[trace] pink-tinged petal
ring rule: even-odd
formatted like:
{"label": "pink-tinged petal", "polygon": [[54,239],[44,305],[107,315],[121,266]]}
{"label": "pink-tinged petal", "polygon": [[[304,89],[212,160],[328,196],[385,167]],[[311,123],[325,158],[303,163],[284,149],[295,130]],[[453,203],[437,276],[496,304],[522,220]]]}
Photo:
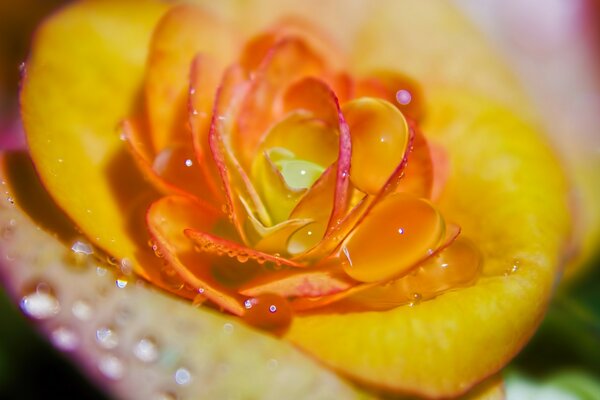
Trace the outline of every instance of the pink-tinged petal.
{"label": "pink-tinged petal", "polygon": [[144,140],[147,136],[148,128],[138,120],[131,119],[123,121],[122,132],[125,137],[130,153],[146,179],[150,181],[159,191],[165,194],[191,195],[203,201],[208,197],[206,191],[207,184],[200,170],[192,149],[188,146],[182,145],[171,146],[162,150],[156,157],[150,156],[151,152]]}
{"label": "pink-tinged petal", "polygon": [[215,254],[219,256],[227,256],[232,258],[236,258],[239,262],[244,263],[251,259],[255,261],[259,264],[263,264],[267,262],[273,263],[278,266],[285,266],[302,268],[306,267],[305,265],[275,254],[270,254],[253,249],[227,239],[225,239],[209,233],[194,229],[189,228],[184,230],[184,234],[197,245],[197,250],[209,254]]}
{"label": "pink-tinged petal", "polygon": [[188,103],[189,120],[196,159],[203,178],[204,185],[202,189],[207,192],[206,196],[210,198],[213,204],[225,204],[225,196],[219,186],[219,172],[211,153],[208,139],[211,126],[211,120],[217,89],[220,83],[222,71],[215,59],[203,54],[198,54],[191,63],[189,84]]}
{"label": "pink-tinged petal", "polygon": [[260,276],[244,284],[239,290],[241,294],[249,296],[255,296],[266,293],[273,293],[285,297],[319,297],[333,294],[345,291],[359,283],[350,278],[339,268],[326,267],[304,270],[289,270],[274,272]]}
{"label": "pink-tinged petal", "polygon": [[420,86],[412,79],[406,76],[396,72],[387,71],[373,74],[356,82],[355,97],[374,97],[383,99],[393,104],[407,117],[414,120],[419,121],[423,115],[423,95]]}
{"label": "pink-tinged petal", "polygon": [[[188,4],[175,6],[162,18],[155,30],[150,45],[145,87],[145,97],[152,140],[156,154],[176,143],[190,143],[191,139],[187,122],[186,109],[189,67],[194,57],[200,52],[216,60],[222,69],[225,65],[233,60],[238,48],[237,38],[230,27],[215,16],[209,14],[202,8]],[[214,41],[216,35],[219,39]]]}
{"label": "pink-tinged petal", "polygon": [[337,128],[339,136],[338,149],[338,155],[336,163],[336,178],[334,196],[332,202],[333,206],[326,231],[330,232],[336,228],[347,210],[349,199],[349,180],[352,146],[349,128],[344,118],[337,98],[329,86],[324,82],[318,79],[309,77],[298,82],[289,88],[285,95],[284,106],[286,110],[292,110],[303,109],[309,111],[316,117]]}
{"label": "pink-tinged petal", "polygon": [[285,37],[273,45],[259,67],[250,79],[250,87],[236,118],[236,124],[231,137],[231,144],[236,155],[244,167],[249,168],[261,139],[271,124],[282,115],[280,97],[287,86],[299,78],[320,73],[324,67],[322,59],[309,48],[306,43],[297,37]]}
{"label": "pink-tinged petal", "polygon": [[246,242],[258,239],[251,233],[247,232],[247,224],[250,214],[256,213],[256,218],[264,225],[270,225],[269,217],[260,198],[256,192],[250,180],[230,149],[229,142],[233,119],[240,105],[240,99],[247,90],[247,84],[244,79],[243,72],[239,66],[234,65],[226,71],[216,96],[208,139],[211,153],[221,178],[227,201],[228,213],[241,238]]}
{"label": "pink-tinged petal", "polygon": [[408,192],[419,197],[432,198],[432,189],[434,186],[439,187],[438,192],[442,188],[445,181],[443,174],[447,172],[448,167],[441,160],[439,164],[434,165],[432,158],[432,146],[414,123],[409,119],[409,123],[414,134],[414,137],[402,178],[395,189],[398,192]]}
{"label": "pink-tinged petal", "polygon": [[186,284],[192,286],[197,293],[232,314],[239,315],[243,313],[242,299],[218,282],[212,273],[212,259],[204,253],[200,253],[195,250],[193,244],[184,234],[184,230],[193,227],[197,229],[212,230],[222,217],[220,213],[188,197],[176,196],[168,196],[160,199],[152,204],[147,213],[147,224],[160,256],[164,258],[170,268],[176,272]]}

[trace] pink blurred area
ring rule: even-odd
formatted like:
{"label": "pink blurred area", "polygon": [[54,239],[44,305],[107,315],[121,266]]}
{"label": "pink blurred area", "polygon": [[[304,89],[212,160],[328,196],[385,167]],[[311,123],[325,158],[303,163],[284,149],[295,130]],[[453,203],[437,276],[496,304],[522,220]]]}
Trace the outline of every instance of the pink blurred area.
{"label": "pink blurred area", "polygon": [[33,32],[41,20],[51,12],[66,1],[62,0],[0,0],[0,150],[24,148],[25,144],[22,128],[19,118],[18,107],[18,90],[20,78],[20,66],[25,61]]}
{"label": "pink blurred area", "polygon": [[596,157],[600,156],[600,62],[600,2],[587,0],[484,0],[480,1],[454,0],[486,35],[505,57],[540,110],[547,129],[564,154],[588,154]]}

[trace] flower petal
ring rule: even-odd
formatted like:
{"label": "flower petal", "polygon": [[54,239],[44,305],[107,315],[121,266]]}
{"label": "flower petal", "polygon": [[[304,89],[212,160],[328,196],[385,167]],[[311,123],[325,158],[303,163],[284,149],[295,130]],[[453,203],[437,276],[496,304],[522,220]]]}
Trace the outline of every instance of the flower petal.
{"label": "flower petal", "polygon": [[[21,96],[22,115],[31,154],[44,185],[59,205],[94,243],[118,258],[135,259],[139,244],[147,241],[144,228],[130,225],[129,214],[152,194],[128,156],[117,130],[117,125],[133,108],[143,76],[146,48],[152,28],[164,10],[164,5],[153,2],[145,2],[138,5],[116,1],[76,3],[41,26],[34,42],[32,56],[28,63]],[[135,263],[135,270],[145,276],[140,260]],[[86,37],[86,46],[81,45],[80,36]]]}
{"label": "flower petal", "polygon": [[536,131],[502,107],[479,97],[455,91],[433,97],[429,106],[425,128],[449,150],[453,164],[446,190],[441,197],[443,214],[460,222],[466,236],[473,239],[484,256],[483,277],[473,286],[445,294],[414,307],[401,307],[385,312],[297,316],[286,337],[336,369],[366,383],[431,396],[447,396],[458,395],[503,366],[525,343],[541,320],[564,250],[570,223],[566,183],[555,157],[538,137]]}
{"label": "flower petal", "polygon": [[196,252],[193,245],[184,234],[184,230],[193,227],[197,229],[212,230],[222,216],[219,212],[210,209],[187,197],[179,196],[168,196],[154,202],[148,211],[147,216],[148,227],[155,241],[161,255],[182,279],[207,299],[212,301],[226,310],[239,316],[243,313],[242,300],[216,281],[212,274],[212,260],[204,254]]}
{"label": "flower petal", "polygon": [[[175,143],[190,143],[191,139],[187,125],[187,109],[189,73],[191,63],[195,56],[200,53],[214,60],[222,71],[228,63],[233,62],[239,43],[231,28],[214,15],[210,15],[202,8],[189,4],[174,6],[159,22],[153,34],[149,49],[148,68],[146,73],[145,94],[151,136],[156,154]],[[217,87],[216,82],[213,87],[201,88],[213,99]],[[203,111],[210,114],[212,101]],[[219,40],[213,40],[217,36]]]}

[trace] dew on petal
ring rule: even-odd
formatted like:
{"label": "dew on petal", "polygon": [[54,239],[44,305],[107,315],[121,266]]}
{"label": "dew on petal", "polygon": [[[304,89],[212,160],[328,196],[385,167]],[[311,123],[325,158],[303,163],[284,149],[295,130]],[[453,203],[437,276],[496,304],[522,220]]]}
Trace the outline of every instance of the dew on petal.
{"label": "dew on petal", "polygon": [[377,194],[404,159],[410,136],[408,124],[401,112],[391,104],[384,100],[371,98],[360,98],[344,105],[343,112],[350,129],[352,147],[350,179],[355,186],[362,191],[369,194]]}
{"label": "dew on petal", "polygon": [[119,358],[111,354],[107,354],[100,357],[97,366],[100,372],[106,377],[112,380],[117,380],[121,379],[124,375],[125,371],[125,367],[123,363]]}
{"label": "dew on petal", "polygon": [[52,331],[50,335],[50,338],[53,344],[59,349],[65,351],[71,351],[75,350],[78,346],[80,342],[79,336],[71,329],[63,326],[59,326]]}
{"label": "dew on petal", "polygon": [[117,288],[122,289],[126,288],[129,282],[128,278],[124,276],[118,276],[115,282]]}
{"label": "dew on petal", "polygon": [[315,246],[322,238],[325,233],[326,227],[326,223],[313,222],[299,229],[289,237],[287,245],[287,251],[292,255],[297,255],[302,253]]}
{"label": "dew on petal", "polygon": [[481,273],[482,257],[480,251],[469,239],[459,237],[440,253],[435,255],[401,278],[383,285],[373,287],[350,297],[352,301],[360,304],[368,309],[388,309],[404,304],[415,306],[421,302],[435,297],[447,291],[473,284]]}
{"label": "dew on petal", "polygon": [[168,265],[164,265],[160,271],[160,275],[164,283],[166,283],[171,289],[176,290],[181,290],[184,286],[184,281],[175,270],[175,269]]}
{"label": "dew on petal", "polygon": [[288,327],[292,319],[292,310],[287,300],[281,296],[269,293],[265,293],[249,299],[244,302],[245,313],[242,317],[245,322],[254,327],[270,331],[274,333],[280,333]]}
{"label": "dew on petal", "polygon": [[144,337],[137,341],[133,349],[133,353],[137,359],[145,363],[150,363],[155,362],[158,358],[159,354],[159,350],[157,342],[152,338],[148,337]]}
{"label": "dew on petal", "polygon": [[226,334],[232,334],[234,330],[234,328],[233,324],[229,323],[225,323],[223,326],[223,332]]}
{"label": "dew on petal", "polygon": [[83,255],[91,255],[95,252],[94,251],[92,247],[89,243],[79,240],[77,240],[72,244],[71,249],[73,253]]}
{"label": "dew on petal", "polygon": [[113,349],[118,346],[119,342],[119,336],[113,328],[107,327],[102,327],[96,330],[96,340],[98,344],[102,347],[106,349]]}
{"label": "dew on petal", "polygon": [[76,300],[73,304],[71,308],[71,312],[76,318],[82,321],[88,321],[92,317],[93,309],[89,302],[82,300]]}
{"label": "dew on petal", "polygon": [[58,314],[61,308],[58,300],[50,287],[45,283],[40,283],[35,286],[34,290],[22,297],[20,302],[20,306],[23,312],[32,318],[41,320],[50,318]]}
{"label": "dew on petal", "polygon": [[186,368],[182,367],[177,369],[174,375],[175,382],[179,385],[184,386],[190,384],[192,379],[192,375],[190,371]]}

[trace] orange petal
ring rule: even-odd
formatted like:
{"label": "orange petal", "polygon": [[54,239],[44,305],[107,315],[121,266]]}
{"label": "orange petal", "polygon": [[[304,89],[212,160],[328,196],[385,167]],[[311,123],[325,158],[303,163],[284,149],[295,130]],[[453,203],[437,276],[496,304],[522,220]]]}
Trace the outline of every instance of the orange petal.
{"label": "orange petal", "polygon": [[289,270],[269,273],[254,279],[249,282],[244,284],[239,290],[240,293],[248,296],[254,296],[266,293],[273,293],[285,297],[317,297],[329,295],[347,290],[358,283],[351,279],[339,269],[325,268],[302,270]]}
{"label": "orange petal", "polygon": [[[134,224],[130,219],[155,193],[140,177],[119,136],[118,125],[135,106],[147,56],[145,44],[149,42],[151,30],[165,10],[164,4],[145,1],[142,7],[117,1],[76,3],[48,21],[39,29],[33,44],[32,56],[28,61],[21,94],[22,116],[32,159],[45,186],[57,203],[91,241],[118,259],[126,258],[134,262],[134,269],[145,277],[149,275],[143,268],[153,268],[137,256],[139,248],[146,249],[147,233],[139,223]],[[81,45],[81,37],[85,38],[86,46]]]}
{"label": "orange petal", "polygon": [[[403,172],[403,175],[394,191],[401,192],[407,192],[420,197],[428,198],[432,197],[432,190],[434,183],[440,192],[445,182],[442,174],[449,169],[447,166],[440,162],[439,167],[435,168],[433,162],[429,143],[423,134],[417,126],[409,120],[409,124],[413,131],[414,137],[407,160],[407,164]],[[434,179],[434,171],[438,173]]]}
{"label": "orange petal", "polygon": [[286,37],[279,41],[270,49],[254,77],[251,77],[250,88],[236,119],[237,125],[231,138],[233,148],[242,165],[248,168],[255,154],[260,140],[271,124],[280,116],[282,111],[278,104],[283,90],[293,81],[304,76],[318,74],[323,68],[323,61],[307,47],[303,41],[296,37]]}
{"label": "orange petal", "polygon": [[[191,139],[187,122],[187,111],[189,67],[194,57],[200,52],[214,60],[221,70],[234,59],[238,46],[237,39],[230,27],[213,15],[207,14],[203,8],[188,4],[174,6],[160,21],[153,35],[150,46],[145,86],[145,97],[155,152],[159,153],[175,143],[190,143]],[[204,89],[213,97],[216,86]],[[210,105],[203,112],[210,113]],[[219,37],[218,41],[213,39]]]}
{"label": "orange petal", "polygon": [[249,241],[248,233],[246,229],[250,214],[256,214],[255,216],[263,225],[270,226],[270,220],[262,202],[255,190],[250,180],[234,155],[229,145],[232,120],[239,106],[240,97],[246,92],[247,86],[242,75],[243,71],[235,65],[227,69],[216,97],[208,138],[210,150],[221,178],[227,202],[228,212],[239,234],[245,242]]}
{"label": "orange petal", "polygon": [[[392,390],[418,393],[432,397],[460,395],[478,382],[498,371],[516,354],[530,337],[542,318],[569,233],[568,187],[555,157],[533,128],[502,107],[461,90],[431,94],[424,128],[449,151],[453,167],[439,205],[444,215],[460,222],[464,235],[472,239],[483,255],[482,275],[475,285],[446,293],[412,307],[397,307],[387,311],[338,314],[297,315],[286,337],[339,371],[367,383]],[[361,357],[356,357],[356,348],[369,348]],[[433,353],[434,357],[423,357],[424,348]]]}
{"label": "orange petal", "polygon": [[374,97],[383,99],[395,105],[403,114],[412,119],[418,121],[423,117],[423,95],[420,86],[412,79],[404,75],[395,72],[387,71],[374,74],[357,82],[355,96],[358,97]]}
{"label": "orange petal", "polygon": [[157,189],[166,194],[192,195],[200,199],[210,199],[206,192],[207,188],[204,179],[193,151],[189,146],[181,145],[171,146],[162,150],[156,157],[148,155],[148,149],[144,142],[144,137],[148,135],[147,127],[140,126],[140,122],[133,120],[125,120],[122,125],[123,133],[126,138],[129,150],[145,178],[151,182]]}
{"label": "orange petal", "polygon": [[315,78],[308,77],[301,80],[290,87],[285,94],[285,110],[294,110],[303,109],[311,112],[313,116],[336,128],[338,132],[338,152],[336,164],[336,178],[332,209],[328,224],[328,231],[334,229],[342,219],[348,205],[349,177],[352,147],[350,132],[339,105],[337,97],[326,83]]}
{"label": "orange petal", "polygon": [[210,57],[200,53],[193,60],[190,70],[188,106],[189,120],[197,163],[203,178],[196,186],[201,186],[206,193],[204,198],[209,198],[212,205],[220,205],[225,203],[225,197],[219,185],[219,173],[211,152],[208,138],[211,127],[211,120],[216,94],[221,78],[221,69],[217,61]]}
{"label": "orange petal", "polygon": [[211,259],[204,254],[196,252],[192,243],[184,234],[184,230],[193,227],[199,229],[212,230],[221,217],[220,213],[205,206],[188,197],[178,196],[168,196],[160,199],[152,204],[147,213],[147,220],[148,228],[158,248],[159,253],[185,282],[196,290],[202,296],[235,315],[239,315],[243,313],[242,299],[216,281],[211,270]]}

